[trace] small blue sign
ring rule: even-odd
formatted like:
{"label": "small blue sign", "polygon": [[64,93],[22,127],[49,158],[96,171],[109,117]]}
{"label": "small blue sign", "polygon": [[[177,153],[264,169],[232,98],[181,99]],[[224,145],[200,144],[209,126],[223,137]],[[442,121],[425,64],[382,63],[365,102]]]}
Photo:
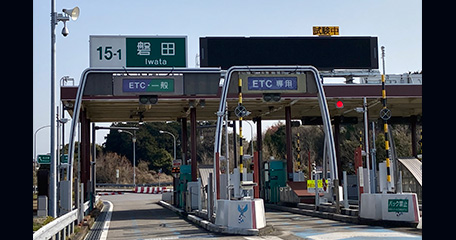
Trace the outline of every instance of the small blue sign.
{"label": "small blue sign", "polygon": [[122,86],[123,92],[174,92],[174,79],[123,79],[123,84]]}
{"label": "small blue sign", "polygon": [[248,77],[248,90],[252,91],[271,90],[278,90],[282,91],[291,90],[296,90],[298,89],[297,82],[297,77]]}

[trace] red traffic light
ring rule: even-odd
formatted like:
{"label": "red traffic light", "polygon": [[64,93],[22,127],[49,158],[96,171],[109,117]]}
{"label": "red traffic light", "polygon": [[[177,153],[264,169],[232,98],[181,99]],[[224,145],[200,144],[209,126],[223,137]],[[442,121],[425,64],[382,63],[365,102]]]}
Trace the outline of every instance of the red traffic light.
{"label": "red traffic light", "polygon": [[343,108],[344,107],[344,103],[340,100],[339,99],[336,103],[336,108]]}

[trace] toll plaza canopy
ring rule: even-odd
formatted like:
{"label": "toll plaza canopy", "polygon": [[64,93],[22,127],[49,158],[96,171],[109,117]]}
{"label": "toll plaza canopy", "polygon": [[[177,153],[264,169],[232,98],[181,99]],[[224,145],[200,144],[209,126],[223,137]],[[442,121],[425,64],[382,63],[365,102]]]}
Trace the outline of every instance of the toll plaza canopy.
{"label": "toll plaza canopy", "polygon": [[[80,78],[87,77],[82,99],[82,106],[86,118],[93,122],[146,121],[175,121],[180,118],[189,117],[191,108],[197,108],[196,120],[215,120],[221,96],[221,84],[224,79],[226,71],[219,68],[162,68],[152,69],[130,68],[87,68]],[[259,117],[263,120],[277,120],[284,119],[284,108],[288,106],[292,108],[291,115],[292,119],[302,120],[302,124],[321,124],[321,116],[316,93],[290,92],[285,92],[280,95],[280,101],[265,101],[263,93],[256,93],[244,94],[244,107],[252,113],[243,119],[248,120]],[[363,97],[367,98],[369,115],[369,119],[378,119],[381,107],[381,84],[323,84],[331,117],[340,116],[342,124],[344,119],[362,118],[362,113],[358,113],[355,109],[363,106]],[[422,116],[422,84],[392,84],[386,86],[388,107],[392,113],[391,123],[398,121],[402,122],[410,116]],[[77,86],[61,86],[61,100],[66,110],[72,115],[78,88]],[[237,88],[230,88],[228,96],[228,110],[233,112],[238,102]],[[268,83],[259,80],[255,83],[258,88],[263,84],[266,89]],[[280,72],[275,72],[270,76],[278,76],[285,77]],[[336,103],[342,101],[343,107],[339,108]],[[236,115],[230,114],[229,119],[236,119]]]}
{"label": "toll plaza canopy", "polygon": [[[196,120],[216,120],[222,92],[221,81],[225,80],[226,71],[219,68],[113,68],[102,67],[86,69],[81,76],[80,86],[61,86],[61,100],[64,107],[74,119],[81,121],[81,181],[86,186],[90,186],[90,123],[101,122],[181,121],[185,130],[187,119],[190,118],[192,139],[196,138]],[[303,125],[314,124],[323,125],[316,91],[282,91],[279,96],[265,96],[280,90],[264,89],[264,93],[246,92],[243,96],[243,105],[250,114],[243,119],[251,121],[255,118],[263,120],[300,119]],[[335,125],[358,122],[357,118],[362,118],[362,114],[354,109],[363,107],[363,97],[367,98],[369,117],[374,120],[379,119],[379,112],[382,107],[381,100],[382,88],[380,84],[325,84],[323,86],[331,119]],[[388,106],[392,113],[389,123],[395,122],[416,124],[418,119],[422,114],[422,84],[392,84],[386,86]],[[281,72],[268,72],[269,80],[274,82],[268,82],[264,79],[255,78],[245,87],[260,88],[273,88],[273,83],[278,84],[281,77],[284,81],[282,87],[286,86],[285,81],[290,80],[293,88],[293,79]],[[237,120],[234,110],[238,105],[238,96],[234,81],[231,81],[227,97],[227,107],[230,113],[229,120]],[[70,136],[69,163],[72,167],[74,156],[74,147],[75,121],[73,121]],[[191,161],[192,182],[197,180],[197,161]],[[196,159],[196,140],[191,140],[191,159]],[[292,173],[288,166],[292,166],[291,161],[292,154],[287,154],[287,172]],[[307,82],[306,77],[294,76],[302,82]],[[343,101],[343,108],[335,106],[338,101]],[[261,124],[257,124],[257,131],[261,131]],[[290,143],[286,151],[292,151]],[[91,195],[86,187],[86,196]],[[310,84],[305,88],[313,88]],[[183,162],[188,158],[184,157]]]}
{"label": "toll plaza canopy", "polygon": [[[191,120],[191,159],[196,159],[196,121],[201,120],[217,120],[221,100],[223,83],[231,68],[238,66],[255,69],[255,66],[281,66],[281,68],[260,68],[234,76],[225,92],[229,120],[238,120],[235,112],[239,98],[236,78],[245,81],[242,85],[242,104],[249,113],[243,120],[287,120],[287,171],[289,180],[292,172],[291,135],[291,119],[301,120],[303,125],[314,124],[324,125],[319,103],[320,97],[325,96],[329,112],[338,136],[338,125],[345,123],[356,123],[363,115],[360,111],[366,97],[369,117],[372,121],[380,117],[382,84],[324,84],[322,88],[314,76],[324,77],[367,77],[380,75],[378,71],[378,46],[376,37],[288,37],[228,38],[212,37],[200,38],[200,56],[201,68],[187,68],[186,36],[90,36],[90,67],[82,72],[79,86],[61,86],[61,96],[62,105],[76,121],[72,121],[68,161],[73,167],[75,125],[80,122],[81,142],[80,146],[81,168],[81,180],[88,196],[91,176],[90,147],[90,123],[104,122],[181,121],[183,132],[182,140],[186,141],[187,117]],[[387,84],[386,89],[388,107],[392,116],[389,122],[411,123],[413,127],[422,114],[422,84]],[[297,71],[299,67],[316,68],[319,73],[314,73],[313,84],[307,73]],[[191,161],[192,182],[197,180],[197,161]],[[261,135],[261,121],[257,125],[257,132]],[[325,114],[324,123],[328,125],[329,120]],[[184,153],[183,162],[187,160]]]}

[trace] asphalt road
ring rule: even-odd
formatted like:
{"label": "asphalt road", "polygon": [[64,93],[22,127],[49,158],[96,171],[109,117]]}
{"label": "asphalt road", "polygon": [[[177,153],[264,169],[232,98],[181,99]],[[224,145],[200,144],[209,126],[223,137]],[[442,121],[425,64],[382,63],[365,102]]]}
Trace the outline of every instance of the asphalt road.
{"label": "asphalt road", "polygon": [[422,239],[421,231],[408,228],[385,228],[376,226],[358,225],[286,212],[271,210],[266,211],[267,224],[274,226],[274,230],[269,236],[232,236],[220,235],[209,232],[183,219],[173,212],[160,206],[156,203],[161,199],[161,194],[146,194],[127,193],[120,195],[112,195],[102,196],[101,199],[110,201],[113,205],[113,209],[107,237],[108,240],[123,240],[182,239],[186,238],[197,239],[205,239],[209,238],[226,239],[244,239],[248,240],[263,239],[277,240],[282,239],[290,240],[297,239],[312,239],[316,240],[325,239],[338,239],[351,240],[368,239],[376,240],[380,239],[401,240],[411,240]]}
{"label": "asphalt road", "polygon": [[110,201],[113,205],[113,210],[107,236],[108,240],[131,240],[144,239],[142,240],[163,239],[194,238],[214,238],[215,236],[203,229],[191,224],[178,216],[173,212],[160,206],[156,203],[161,199],[161,194],[146,194],[126,193],[121,195],[112,195],[102,196],[101,199]]}
{"label": "asphalt road", "polygon": [[[302,239],[324,240],[329,239],[360,240],[376,240],[380,239],[391,240],[415,240],[422,239],[422,231],[417,229],[407,228],[386,228],[378,226],[359,225],[332,220],[291,213],[272,210],[266,210],[266,221],[268,225],[273,225],[275,229],[279,229],[282,235],[287,233],[291,233],[295,237]],[[281,239],[289,239],[280,235],[279,236]]]}

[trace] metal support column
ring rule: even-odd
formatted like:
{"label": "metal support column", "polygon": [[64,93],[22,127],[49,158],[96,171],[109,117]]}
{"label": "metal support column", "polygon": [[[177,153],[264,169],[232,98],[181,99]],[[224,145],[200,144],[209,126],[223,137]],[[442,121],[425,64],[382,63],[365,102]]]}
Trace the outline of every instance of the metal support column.
{"label": "metal support column", "polygon": [[84,202],[86,201],[89,196],[88,192],[88,188],[90,187],[90,151],[91,151],[90,146],[90,121],[86,116],[86,112],[82,110],[81,119],[80,117],[81,125],[81,150],[80,148],[81,156],[81,160],[80,164],[81,168],[81,181],[84,185],[84,189],[82,189],[83,195],[85,197]]}
{"label": "metal support column", "polygon": [[187,118],[181,118],[181,128],[182,132],[181,137],[181,145],[182,161],[182,165],[187,165],[187,147],[188,143],[187,126]]}
{"label": "metal support column", "polygon": [[96,127],[94,121],[92,124],[92,153],[91,172],[91,181],[92,185],[90,189],[91,189],[90,194],[90,200],[89,211],[92,211],[94,207],[95,203],[96,189]]}
{"label": "metal support column", "polygon": [[[342,169],[342,165],[340,155],[340,124],[341,118],[340,116],[336,116],[335,118],[334,116],[334,140],[336,155],[337,163],[337,167],[338,169]],[[338,174],[338,178],[341,179],[342,179],[343,172],[339,170]],[[326,179],[326,172],[323,176],[323,178]]]}
{"label": "metal support column", "polygon": [[367,193],[371,193],[371,186],[370,181],[371,183],[370,172],[370,168],[371,170],[370,163],[370,159],[369,140],[369,134],[368,127],[369,129],[368,122],[368,108],[367,99],[368,98],[364,97],[363,102],[363,106],[364,134],[364,146],[366,154],[366,160],[367,174],[367,178],[368,182],[367,187],[368,190]]}
{"label": "metal support column", "polygon": [[287,170],[287,177],[288,181],[293,181],[293,164],[292,145],[292,141],[291,120],[291,108],[292,107],[289,106],[285,107],[285,108],[286,136],[286,150]]}
{"label": "metal support column", "polygon": [[191,171],[192,181],[197,181],[197,144],[196,139],[197,131],[196,126],[197,128],[196,115],[196,108],[191,108],[190,114],[191,122]]}
{"label": "metal support column", "polygon": [[417,142],[418,144],[416,130],[417,121],[417,117],[416,115],[412,115],[410,118],[411,134],[411,142],[412,152],[412,156],[417,156]]}
{"label": "metal support column", "polygon": [[237,146],[236,142],[237,138],[236,136],[237,132],[236,124],[236,120],[234,120],[232,121],[233,131],[233,140],[232,138],[233,144],[233,158],[234,168],[237,168],[239,164],[238,165],[237,156]]}
{"label": "metal support column", "polygon": [[261,117],[257,117],[252,120],[256,123],[257,130],[256,128],[257,137],[256,140],[258,156],[258,174],[259,180],[258,184],[260,191],[260,198],[264,198],[264,180],[261,173],[263,172],[263,167],[262,148],[262,126],[261,121],[262,123]]}
{"label": "metal support column", "polygon": [[[243,161],[244,163],[243,154],[243,143],[242,138],[243,140],[242,126],[242,122],[243,118],[241,114],[239,117],[239,160],[240,164],[239,163],[240,180],[241,184],[244,179],[243,178],[243,165],[244,167]],[[238,83],[238,107],[242,107],[242,80],[243,79],[239,78]]]}
{"label": "metal support column", "polygon": [[56,32],[55,27],[58,22],[57,21],[56,5],[55,0],[51,0],[51,84],[50,117],[50,154],[51,158],[50,169],[49,196],[49,215],[53,217],[58,217],[57,212],[57,166],[58,160],[56,154],[57,143],[56,134],[56,127],[55,90],[56,68]]}
{"label": "metal support column", "polygon": [[254,183],[258,184],[255,186],[254,187],[254,198],[258,198],[260,197],[259,192],[259,174],[260,176],[259,165],[258,153],[259,152],[255,151],[253,157],[253,164],[254,168],[253,177]]}

